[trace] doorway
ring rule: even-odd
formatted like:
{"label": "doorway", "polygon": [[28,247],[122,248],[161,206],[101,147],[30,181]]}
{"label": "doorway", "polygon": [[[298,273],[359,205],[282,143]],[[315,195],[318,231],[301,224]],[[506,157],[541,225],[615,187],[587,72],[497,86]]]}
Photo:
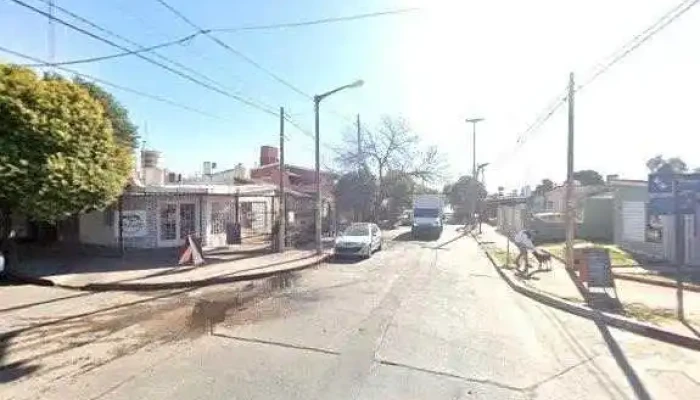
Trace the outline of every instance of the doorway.
{"label": "doorway", "polygon": [[160,202],[158,209],[158,247],[175,247],[184,244],[188,235],[197,235],[196,216],[196,206],[194,202]]}

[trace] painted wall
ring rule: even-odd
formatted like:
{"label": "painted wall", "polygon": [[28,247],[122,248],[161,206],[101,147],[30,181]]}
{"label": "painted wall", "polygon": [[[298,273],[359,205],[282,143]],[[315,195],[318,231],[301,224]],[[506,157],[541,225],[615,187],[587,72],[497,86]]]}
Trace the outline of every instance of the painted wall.
{"label": "painted wall", "polygon": [[[663,239],[661,243],[650,242],[645,240],[644,224],[634,229],[640,232],[630,232],[631,226],[625,227],[623,216],[623,207],[625,202],[639,205],[648,203],[649,197],[646,184],[625,184],[623,185],[614,185],[615,198],[614,205],[614,243],[627,250],[650,258],[666,260],[672,259],[673,227],[673,220],[665,216],[662,217],[663,229]],[[646,221],[646,211],[644,207],[636,207],[639,211],[638,217]]]}

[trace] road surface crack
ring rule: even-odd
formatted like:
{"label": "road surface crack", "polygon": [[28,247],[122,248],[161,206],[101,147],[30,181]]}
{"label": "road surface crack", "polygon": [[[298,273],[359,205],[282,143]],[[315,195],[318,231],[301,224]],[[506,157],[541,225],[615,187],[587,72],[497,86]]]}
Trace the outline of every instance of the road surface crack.
{"label": "road surface crack", "polygon": [[379,364],[407,369],[432,375],[456,379],[467,382],[488,385],[512,391],[521,392],[528,391],[528,388],[522,388],[509,385],[488,379],[471,378],[447,372],[428,369],[385,360],[377,360]]}
{"label": "road surface crack", "polygon": [[230,335],[219,333],[214,333],[213,336],[244,342],[251,343],[268,345],[292,349],[305,351],[309,351],[321,353],[332,355],[339,355],[339,352],[331,350],[314,347],[304,346],[281,342],[264,340],[263,339],[251,338]]}

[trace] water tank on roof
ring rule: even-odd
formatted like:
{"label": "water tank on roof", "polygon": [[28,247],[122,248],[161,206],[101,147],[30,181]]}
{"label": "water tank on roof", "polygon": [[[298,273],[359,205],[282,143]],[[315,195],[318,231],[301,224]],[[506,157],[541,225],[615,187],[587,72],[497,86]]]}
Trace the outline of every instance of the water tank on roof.
{"label": "water tank on roof", "polygon": [[152,150],[143,150],[141,153],[141,164],[143,168],[157,168],[159,163],[160,157],[160,152]]}

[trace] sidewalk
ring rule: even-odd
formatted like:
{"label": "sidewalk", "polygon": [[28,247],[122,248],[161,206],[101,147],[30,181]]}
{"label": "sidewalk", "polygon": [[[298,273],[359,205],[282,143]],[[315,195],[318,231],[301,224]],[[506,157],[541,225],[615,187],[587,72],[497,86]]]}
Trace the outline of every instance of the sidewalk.
{"label": "sidewalk", "polygon": [[[648,323],[663,327],[684,335],[700,336],[700,293],[689,291],[684,293],[685,314],[688,326],[675,319],[676,297],[675,288],[653,285],[620,279],[615,279],[619,300],[622,310],[616,310],[616,313]],[[529,273],[525,276],[514,269],[514,261],[518,251],[514,244],[510,244],[511,266],[506,266],[506,258],[507,238],[495,230],[492,226],[484,225],[482,229],[483,233],[478,238],[484,248],[507,276],[525,286],[570,302],[584,304],[588,301],[584,300],[585,289],[572,279],[563,263],[554,258],[551,262],[551,270],[538,270],[536,261],[531,258]],[[614,299],[614,291],[610,288],[607,292]]]}
{"label": "sidewalk", "polygon": [[187,265],[177,266],[178,255],[176,251],[131,254],[123,258],[113,257],[78,256],[67,259],[36,260],[21,265],[21,270],[12,273],[20,279],[45,283],[73,289],[88,290],[151,290],[184,288],[262,278],[281,272],[298,270],[318,264],[328,256],[327,252],[318,257],[312,249],[289,249],[282,253],[270,253],[266,248],[258,247],[210,250],[205,252],[206,263],[198,266]]}

